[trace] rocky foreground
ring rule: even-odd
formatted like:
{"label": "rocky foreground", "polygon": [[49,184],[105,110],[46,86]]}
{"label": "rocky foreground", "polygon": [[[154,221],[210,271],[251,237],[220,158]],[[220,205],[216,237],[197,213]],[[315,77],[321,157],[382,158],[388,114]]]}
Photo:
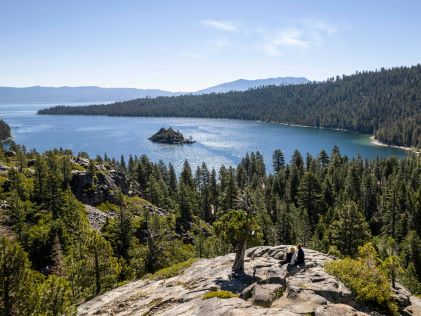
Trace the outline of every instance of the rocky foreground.
{"label": "rocky foreground", "polygon": [[[246,250],[246,275],[236,278],[229,278],[234,258],[234,253],[211,259],[202,259],[198,261],[177,276],[164,280],[140,280],[115,289],[82,304],[78,309],[78,315],[228,315],[282,315],[286,316],[303,315],[329,316],[350,315],[378,315],[362,303],[357,302],[349,289],[334,277],[324,272],[323,265],[328,260],[333,260],[330,256],[305,248],[307,268],[288,270],[286,265],[281,266],[279,262],[283,259],[287,246],[257,247]],[[401,288],[395,292],[395,298],[400,306],[402,315],[421,315],[421,300],[411,296],[405,289]],[[226,290],[240,294],[238,298],[221,299],[216,297],[204,300],[203,296],[207,291]]]}

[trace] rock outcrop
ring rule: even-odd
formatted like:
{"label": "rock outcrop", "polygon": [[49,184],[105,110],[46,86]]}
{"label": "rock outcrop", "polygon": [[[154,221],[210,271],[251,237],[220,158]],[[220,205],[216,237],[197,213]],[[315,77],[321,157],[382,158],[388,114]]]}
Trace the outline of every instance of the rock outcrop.
{"label": "rock outcrop", "polygon": [[85,204],[85,209],[88,219],[89,222],[93,228],[99,231],[102,229],[105,224],[106,223],[107,219],[115,217],[115,213],[111,212],[107,213],[102,211],[101,210],[90,205]]}
{"label": "rock outcrop", "polygon": [[[364,304],[358,303],[349,289],[337,279],[324,271],[323,266],[326,261],[333,259],[329,256],[306,248],[306,268],[288,269],[287,265],[280,265],[280,261],[284,256],[287,246],[255,247],[246,251],[245,274],[234,278],[230,277],[234,254],[208,259],[199,260],[177,276],[164,280],[140,280],[115,289],[82,304],[78,309],[78,315],[208,315],[282,315],[287,316],[302,315],[333,316],[346,315],[369,315],[370,311]],[[221,299],[216,297],[204,300],[203,296],[207,291],[226,290],[239,294],[238,298]],[[418,306],[414,303],[406,307],[404,315],[416,315]],[[400,295],[406,295],[409,303],[409,293],[400,290]]]}
{"label": "rock outcrop", "polygon": [[[106,169],[103,165],[95,165],[95,175],[93,175],[88,171],[72,170],[71,188],[76,197],[83,203],[91,205],[97,205],[103,202],[108,201],[115,203],[117,201],[116,194],[118,190],[127,195],[133,195],[136,193],[131,190],[131,185],[124,172],[112,169],[110,170]],[[89,164],[89,160],[78,157],[74,162],[86,168]]]}

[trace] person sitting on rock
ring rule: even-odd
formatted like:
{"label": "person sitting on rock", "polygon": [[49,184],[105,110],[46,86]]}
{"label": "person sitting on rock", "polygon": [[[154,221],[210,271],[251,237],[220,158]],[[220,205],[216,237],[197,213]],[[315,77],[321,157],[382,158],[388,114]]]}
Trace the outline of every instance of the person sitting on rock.
{"label": "person sitting on rock", "polygon": [[291,246],[293,247],[289,247],[286,255],[286,259],[282,261],[281,265],[286,264],[293,265],[295,263],[296,257],[297,256],[295,252],[295,247]]}
{"label": "person sitting on rock", "polygon": [[304,266],[305,264],[305,256],[304,252],[302,248],[302,244],[300,242],[297,246],[298,252],[296,256],[295,265],[300,266]]}

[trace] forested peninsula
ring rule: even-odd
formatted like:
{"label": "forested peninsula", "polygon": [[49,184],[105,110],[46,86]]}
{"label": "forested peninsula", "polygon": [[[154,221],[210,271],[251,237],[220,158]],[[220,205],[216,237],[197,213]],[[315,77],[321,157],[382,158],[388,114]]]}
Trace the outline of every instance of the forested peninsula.
{"label": "forested peninsula", "polygon": [[40,110],[37,114],[72,115],[144,116],[227,118],[234,119],[257,120],[317,127],[351,130],[374,135],[377,140],[389,145],[421,147],[421,64],[416,66],[358,72],[353,75],[331,78],[324,82],[284,86],[271,86],[248,90],[243,92],[231,92],[218,94],[188,95],[169,97],[146,98],[106,105],[74,106],[61,106]]}
{"label": "forested peninsula", "polygon": [[0,142],[6,141],[7,140],[11,138],[11,131],[10,127],[4,120],[0,119]]}

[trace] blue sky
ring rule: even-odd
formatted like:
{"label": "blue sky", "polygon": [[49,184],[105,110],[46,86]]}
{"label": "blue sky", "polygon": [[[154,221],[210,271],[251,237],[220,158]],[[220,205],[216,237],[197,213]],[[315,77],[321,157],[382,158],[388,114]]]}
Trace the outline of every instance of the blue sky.
{"label": "blue sky", "polygon": [[0,0],[0,86],[62,86],[93,85],[112,87],[158,88],[175,91],[192,91],[239,78],[253,79],[282,76],[304,76],[312,80],[323,80],[332,76],[385,67],[418,64],[421,58],[421,1],[295,0],[272,0],[250,1],[246,0],[176,1],[95,0],[49,1]]}

